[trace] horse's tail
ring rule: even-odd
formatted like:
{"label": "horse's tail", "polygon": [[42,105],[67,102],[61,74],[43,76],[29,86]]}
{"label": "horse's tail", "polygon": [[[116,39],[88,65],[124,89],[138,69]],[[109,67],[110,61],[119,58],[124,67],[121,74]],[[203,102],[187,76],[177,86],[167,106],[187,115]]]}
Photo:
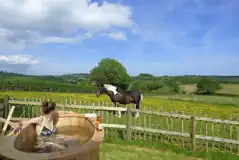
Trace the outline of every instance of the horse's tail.
{"label": "horse's tail", "polygon": [[[139,94],[140,92],[140,96],[138,100],[137,99],[136,108],[138,111],[140,108],[140,104],[143,99],[143,95],[140,91]],[[137,113],[138,115],[138,112]]]}
{"label": "horse's tail", "polygon": [[141,94],[140,101],[140,103],[143,99],[143,95],[144,94],[140,93]]}

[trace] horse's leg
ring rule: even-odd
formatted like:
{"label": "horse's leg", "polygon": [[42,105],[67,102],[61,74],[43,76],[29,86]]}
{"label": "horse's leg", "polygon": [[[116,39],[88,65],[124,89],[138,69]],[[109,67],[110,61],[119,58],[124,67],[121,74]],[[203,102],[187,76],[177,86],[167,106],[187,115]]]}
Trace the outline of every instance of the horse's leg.
{"label": "horse's leg", "polygon": [[138,118],[139,116],[139,110],[140,104],[138,102],[136,105],[136,111],[135,118]]}
{"label": "horse's leg", "polygon": [[[115,107],[119,107],[119,104],[116,102],[114,102]],[[118,111],[118,117],[121,118],[121,111]],[[116,114],[116,111],[113,111],[114,115]]]}
{"label": "horse's leg", "polygon": [[139,99],[137,99],[135,105],[136,103],[136,111],[137,109],[136,113],[135,118],[138,118],[139,116],[139,111],[141,102],[143,98],[143,96],[140,92],[140,94],[137,98]]}
{"label": "horse's leg", "polygon": [[118,117],[121,118],[121,111],[118,111]]}
{"label": "horse's leg", "polygon": [[[121,111],[118,110],[118,117],[121,118]],[[119,107],[119,104],[117,104],[117,107]]]}
{"label": "horse's leg", "polygon": [[[117,107],[117,103],[115,101],[114,103],[114,107]],[[113,111],[113,115],[117,114],[116,113],[116,111]]]}

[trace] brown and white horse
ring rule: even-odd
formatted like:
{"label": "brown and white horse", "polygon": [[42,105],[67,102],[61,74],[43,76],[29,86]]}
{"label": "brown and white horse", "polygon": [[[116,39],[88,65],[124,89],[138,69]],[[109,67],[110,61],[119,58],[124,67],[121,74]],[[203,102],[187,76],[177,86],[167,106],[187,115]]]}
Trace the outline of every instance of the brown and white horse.
{"label": "brown and white horse", "polygon": [[[113,103],[114,103],[115,107],[117,106],[117,103],[126,105],[131,103],[137,105],[135,106],[137,111],[136,112],[135,118],[137,118],[139,115],[140,104],[143,98],[143,94],[141,92],[137,91],[133,91],[129,90],[130,91],[125,91],[120,88],[110,84],[104,84],[103,86],[98,89],[96,93],[97,97],[104,93],[108,95]],[[119,117],[121,117],[121,111],[118,111]]]}

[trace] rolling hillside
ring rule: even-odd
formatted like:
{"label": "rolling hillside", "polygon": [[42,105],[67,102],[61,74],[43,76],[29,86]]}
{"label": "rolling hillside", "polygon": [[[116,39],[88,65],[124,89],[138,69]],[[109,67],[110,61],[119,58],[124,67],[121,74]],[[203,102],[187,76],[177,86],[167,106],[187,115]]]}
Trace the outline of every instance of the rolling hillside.
{"label": "rolling hillside", "polygon": [[90,85],[85,82],[84,83],[84,76],[86,75],[80,76],[83,77],[83,81],[82,83],[81,80],[82,78],[77,77],[81,75],[72,75],[52,76],[45,76],[27,75],[12,73],[0,72],[0,83],[1,89],[8,90],[24,90],[41,91],[45,91],[66,92],[92,92],[94,87]]}
{"label": "rolling hillside", "polygon": [[[239,84],[221,84],[222,87],[223,88],[216,93],[226,94],[230,94],[239,95]],[[195,92],[197,88],[196,85],[197,84],[188,84],[186,85],[182,85],[180,86],[182,90],[186,92],[187,93],[191,93]]]}
{"label": "rolling hillside", "polygon": [[[43,75],[41,76],[20,74],[16,73],[0,72],[0,86],[4,86],[4,87],[9,89],[18,88],[13,90],[31,90],[40,91],[44,90],[44,91],[77,92],[81,92],[87,90],[87,92],[92,92],[94,87],[88,82],[89,73],[81,73],[61,75]],[[173,81],[177,81],[181,85],[181,89],[187,93],[191,93],[195,92],[196,88],[196,83],[203,77],[207,77],[216,79],[220,83],[221,83],[224,88],[217,93],[230,94],[239,94],[239,76],[198,76],[194,75],[176,76],[155,76],[148,74],[142,74],[142,73],[137,76],[132,76],[133,83],[137,81],[137,82],[141,84],[145,82],[152,82],[156,81],[159,83],[163,83]],[[151,90],[154,92],[158,92],[162,93],[167,92],[168,88],[167,87],[163,87],[158,90]]]}
{"label": "rolling hillside", "polygon": [[[172,76],[155,76],[148,74],[141,74],[137,76],[131,76],[133,80],[153,80],[151,79],[158,80],[174,80],[179,81],[183,84],[194,84],[199,81],[202,77],[206,77],[210,78],[215,79],[221,83],[226,83],[224,84],[230,83],[228,84],[237,83],[239,84],[239,76],[225,76],[215,75],[210,76],[198,75],[192,75]],[[41,80],[53,81],[63,83],[69,83],[73,80],[83,79],[87,79],[89,77],[89,73],[80,73],[61,75],[44,75],[40,76],[34,75],[27,75],[15,73],[4,72],[0,71],[0,74],[1,80],[5,78],[11,78],[22,77]]]}

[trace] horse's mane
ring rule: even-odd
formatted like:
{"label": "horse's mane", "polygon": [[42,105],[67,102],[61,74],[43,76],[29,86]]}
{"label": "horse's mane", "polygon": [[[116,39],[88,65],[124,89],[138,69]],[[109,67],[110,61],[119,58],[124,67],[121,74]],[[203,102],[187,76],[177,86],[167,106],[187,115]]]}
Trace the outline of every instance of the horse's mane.
{"label": "horse's mane", "polygon": [[117,89],[117,87],[113,85],[109,84],[105,84],[102,86],[108,89]]}
{"label": "horse's mane", "polygon": [[116,91],[122,94],[124,94],[126,91],[119,87],[117,87]]}
{"label": "horse's mane", "polygon": [[122,94],[123,94],[126,92],[118,86],[113,85],[109,84],[104,84],[103,86],[106,88],[115,90],[116,91]]}

